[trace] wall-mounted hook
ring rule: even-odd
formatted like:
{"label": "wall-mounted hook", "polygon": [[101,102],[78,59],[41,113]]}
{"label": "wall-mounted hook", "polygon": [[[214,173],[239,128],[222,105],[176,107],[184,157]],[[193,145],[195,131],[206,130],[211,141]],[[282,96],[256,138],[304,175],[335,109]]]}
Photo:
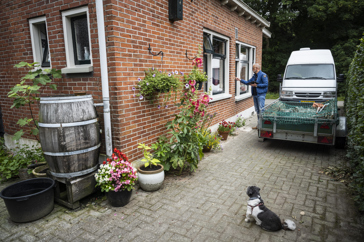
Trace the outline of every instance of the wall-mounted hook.
{"label": "wall-mounted hook", "polygon": [[187,50],[186,51],[186,58],[189,60],[193,60],[197,58],[197,56],[196,56],[191,59],[188,57]]}
{"label": "wall-mounted hook", "polygon": [[164,56],[163,51],[160,51],[156,54],[152,53],[151,48],[149,43],[149,48],[148,49],[150,54],[154,56],[162,55],[161,56],[161,61],[162,71],[163,69],[163,54]]}

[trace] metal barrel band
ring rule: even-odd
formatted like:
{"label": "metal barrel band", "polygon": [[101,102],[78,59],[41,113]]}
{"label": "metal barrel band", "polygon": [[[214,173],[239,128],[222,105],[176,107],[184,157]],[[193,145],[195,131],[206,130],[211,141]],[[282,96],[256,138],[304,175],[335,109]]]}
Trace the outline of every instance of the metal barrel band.
{"label": "metal barrel band", "polygon": [[99,143],[99,144],[93,147],[81,150],[66,152],[44,152],[45,155],[54,156],[67,156],[80,154],[87,153],[87,152],[95,150],[101,146],[101,143]]}
{"label": "metal barrel band", "polygon": [[93,167],[88,169],[77,172],[67,173],[57,173],[50,171],[51,175],[58,178],[70,178],[77,177],[88,174],[98,169],[98,165],[97,165]]}
{"label": "metal barrel band", "polygon": [[40,99],[40,103],[60,103],[75,102],[88,101],[93,100],[92,95],[88,95],[84,96],[76,96],[58,97],[52,97],[42,98]]}
{"label": "metal barrel band", "polygon": [[97,121],[97,119],[93,119],[91,120],[83,121],[79,122],[65,123],[56,123],[52,124],[44,123],[38,123],[39,127],[50,128],[68,127],[70,127],[86,125],[94,123],[98,122]]}

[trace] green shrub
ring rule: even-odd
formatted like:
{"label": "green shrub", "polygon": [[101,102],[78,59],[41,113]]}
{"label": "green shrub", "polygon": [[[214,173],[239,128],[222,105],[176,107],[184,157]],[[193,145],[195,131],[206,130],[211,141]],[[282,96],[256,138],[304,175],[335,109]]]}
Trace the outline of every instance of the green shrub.
{"label": "green shrub", "polygon": [[346,99],[345,105],[348,128],[348,143],[347,156],[354,171],[353,180],[351,186],[354,190],[354,199],[359,205],[359,210],[364,211],[364,39],[362,38],[348,72],[348,81]]}
{"label": "green shrub", "polygon": [[0,140],[0,182],[3,182],[9,179],[18,175],[19,173],[19,169],[25,168],[31,164],[41,162],[45,162],[45,157],[44,159],[43,153],[41,149],[34,146],[31,147],[27,145],[22,145],[21,147],[17,147],[13,152],[7,150],[3,143],[3,140]]}

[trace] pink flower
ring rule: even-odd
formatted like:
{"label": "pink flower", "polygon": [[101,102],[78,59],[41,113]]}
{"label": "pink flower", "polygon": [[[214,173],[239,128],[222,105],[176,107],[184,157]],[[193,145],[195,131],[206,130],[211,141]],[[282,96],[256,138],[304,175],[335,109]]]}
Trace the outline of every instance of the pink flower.
{"label": "pink flower", "polygon": [[196,81],[194,80],[190,80],[189,83],[189,85],[193,87],[194,85],[195,87]]}
{"label": "pink flower", "polygon": [[195,92],[195,88],[193,86],[191,89],[192,94],[193,93]]}
{"label": "pink flower", "polygon": [[205,104],[209,103],[210,99],[208,94],[201,94],[200,97],[201,102]]}
{"label": "pink flower", "polygon": [[201,58],[197,58],[195,59],[194,59],[192,63],[194,63],[192,64],[198,67],[201,67],[202,65],[202,59]]}

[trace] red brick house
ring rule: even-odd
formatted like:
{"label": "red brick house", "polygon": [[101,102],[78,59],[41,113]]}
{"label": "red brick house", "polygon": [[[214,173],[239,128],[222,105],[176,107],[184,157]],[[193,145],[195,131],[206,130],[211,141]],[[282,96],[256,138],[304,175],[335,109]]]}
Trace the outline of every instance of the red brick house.
{"label": "red brick house", "polygon": [[[138,159],[142,154],[137,148],[138,143],[152,144],[158,137],[166,132],[165,124],[178,109],[171,105],[167,108],[158,108],[135,97],[132,88],[137,82],[137,78],[144,78],[144,70],[152,67],[161,68],[161,56],[153,57],[148,50],[149,44],[153,53],[163,51],[163,69],[167,71],[179,70],[186,73],[192,70],[191,61],[186,58],[186,50],[189,58],[196,55],[199,45],[205,48],[203,56],[203,67],[209,78],[206,88],[211,88],[213,100],[208,109],[209,113],[218,113],[213,123],[216,124],[223,119],[234,120],[237,114],[242,114],[247,117],[253,112],[253,101],[248,87],[235,82],[235,75],[247,79],[252,76],[252,63],[261,63],[263,37],[270,37],[269,23],[241,0],[183,0],[182,20],[169,20],[170,9],[168,0],[53,0],[12,0],[0,2],[2,13],[0,17],[0,100],[6,134],[12,136],[18,129],[17,120],[29,111],[25,108],[21,110],[11,109],[12,101],[6,95],[25,73],[12,67],[21,61],[41,63],[43,68],[54,68],[62,70],[63,78],[57,81],[58,89],[52,94],[82,92],[91,94],[95,103],[105,103],[96,107],[101,118],[103,133],[110,137],[109,144],[105,146],[105,137],[102,146],[103,153],[110,153],[111,147],[117,147],[127,154],[130,160]],[[104,129],[102,115],[110,117],[111,130]]]}

